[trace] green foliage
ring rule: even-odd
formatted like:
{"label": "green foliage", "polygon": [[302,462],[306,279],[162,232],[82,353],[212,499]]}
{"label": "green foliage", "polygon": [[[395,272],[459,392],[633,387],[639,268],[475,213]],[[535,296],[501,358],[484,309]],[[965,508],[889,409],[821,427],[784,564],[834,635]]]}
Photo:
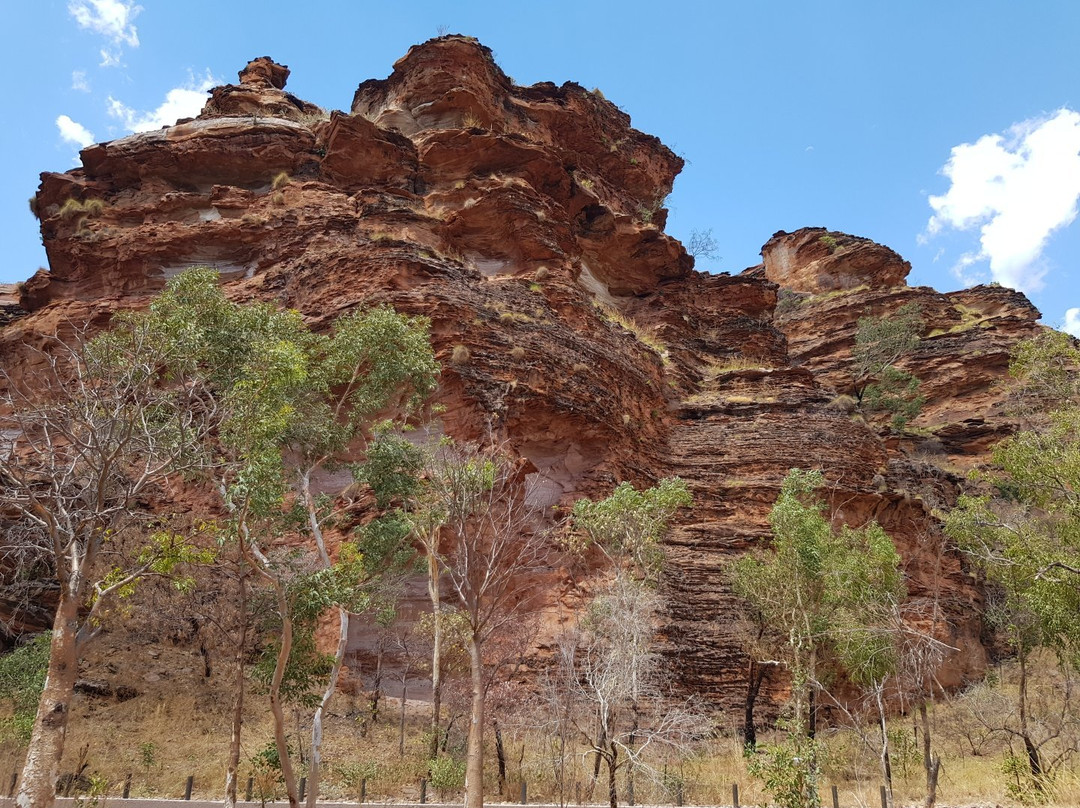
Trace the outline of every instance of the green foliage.
{"label": "green foliage", "polygon": [[690,506],[692,498],[685,482],[677,477],[663,479],[654,487],[639,492],[628,482],[621,483],[608,498],[596,502],[586,499],[577,500],[573,510],[573,523],[576,533],[570,538],[571,550],[581,552],[591,546],[597,546],[610,557],[624,560],[636,565],[647,574],[657,570],[662,559],[659,544],[671,520],[680,507]]}
{"label": "green foliage", "polygon": [[780,805],[816,804],[817,747],[807,746],[805,712],[810,693],[820,685],[825,660],[829,659],[856,684],[867,685],[883,681],[896,667],[895,642],[884,626],[891,609],[905,597],[898,553],[888,535],[874,522],[859,530],[844,526],[834,529],[825,515],[824,505],[815,493],[825,484],[821,472],[792,469],[786,477],[769,518],[774,537],[769,551],[745,556],[732,566],[733,589],[750,605],[761,626],[773,635],[773,651],[784,661],[792,677],[792,718],[786,722],[787,739],[766,749],[755,771]]}
{"label": "green foliage", "polygon": [[47,632],[38,635],[27,643],[0,657],[0,701],[9,704],[12,715],[0,719],[0,740],[14,740],[23,745],[29,741],[38,704],[44,686],[48,664],[51,639]]}
{"label": "green foliage", "polygon": [[760,780],[778,808],[816,808],[821,805],[818,788],[821,771],[818,763],[821,753],[820,743],[806,735],[804,726],[797,722],[793,725],[786,725],[781,722],[781,727],[788,732],[778,743],[761,745],[758,751],[750,754],[747,760],[747,769],[750,775]]}
{"label": "green foliage", "polygon": [[864,389],[862,403],[867,411],[880,411],[892,414],[890,425],[895,432],[903,432],[909,421],[917,416],[925,402],[925,397],[919,394],[920,381],[909,372],[889,365],[878,376],[878,381],[867,385]]}
{"label": "green foliage", "polygon": [[836,238],[831,234],[825,234],[819,237],[818,241],[829,250],[830,254],[836,252],[838,245]]}
{"label": "green foliage", "polygon": [[854,390],[857,399],[868,411],[882,411],[892,414],[891,427],[896,431],[902,431],[910,420],[917,416],[925,400],[918,392],[919,380],[908,372],[895,367],[895,363],[917,346],[924,326],[920,304],[912,302],[902,306],[896,311],[880,318],[864,317],[858,320],[855,345],[852,352],[853,364]]}
{"label": "green foliage", "polygon": [[855,346],[852,353],[855,364],[855,376],[857,381],[877,375],[911,351],[918,345],[923,327],[921,305],[913,302],[904,305],[894,312],[881,318],[865,317],[858,319]]}
{"label": "green foliage", "polygon": [[387,507],[394,501],[405,500],[415,495],[419,489],[419,476],[426,460],[424,450],[401,435],[385,429],[376,431],[373,441],[369,443],[364,463],[356,465],[353,471],[355,479],[369,484],[375,495],[377,505],[381,510]]}
{"label": "green foliage", "polygon": [[457,761],[448,755],[441,755],[429,761],[429,776],[432,786],[438,790],[441,795],[462,789],[465,779],[466,765],[464,761]]}
{"label": "green foliage", "polygon": [[1066,333],[1044,328],[1036,337],[1019,342],[1014,349],[1009,369],[1010,375],[1016,382],[1011,396],[1013,410],[1022,415],[1048,412],[1076,401],[1080,393],[1080,349],[1076,348],[1075,340]]}

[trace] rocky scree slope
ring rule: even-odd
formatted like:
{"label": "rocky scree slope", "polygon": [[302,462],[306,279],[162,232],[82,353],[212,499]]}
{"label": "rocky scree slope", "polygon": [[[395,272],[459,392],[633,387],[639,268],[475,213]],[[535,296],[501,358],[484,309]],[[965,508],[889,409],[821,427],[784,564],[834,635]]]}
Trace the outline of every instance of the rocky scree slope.
{"label": "rocky scree slope", "polygon": [[[989,443],[1011,430],[999,388],[1012,344],[1037,330],[1037,312],[1017,292],[985,287],[948,294],[905,286],[908,264],[889,249],[863,239],[814,228],[776,235],[763,248],[764,264],[736,275],[700,273],[680,243],[664,233],[664,200],[684,162],[659,141],[632,128],[625,112],[574,83],[518,86],[494,63],[490,51],[469,37],[443,36],[410,49],[387,79],[360,83],[349,111],[327,113],[285,91],[289,70],[264,56],[244,67],[237,84],[216,88],[197,119],[83,149],[81,169],[44,175],[34,202],[50,264],[20,287],[20,311],[0,328],[0,360],[14,378],[35,372],[30,347],[73,323],[104,324],[113,310],[144,305],[168,278],[194,265],[214,266],[232,299],[269,301],[298,310],[318,328],[357,306],[381,303],[431,318],[434,346],[444,366],[436,430],[460,439],[500,438],[531,463],[531,497],[554,515],[582,496],[604,496],[622,479],[644,487],[672,473],[687,479],[695,500],[667,541],[667,612],[656,636],[684,688],[725,709],[742,705],[748,674],[723,565],[768,538],[767,514],[790,467],[821,467],[836,520],[857,524],[876,518],[891,533],[905,561],[914,619],[927,620],[935,600],[944,608],[941,637],[958,649],[942,680],[954,685],[979,674],[985,665],[979,590],[958,556],[944,551],[932,507],[955,497],[958,469],[984,460]],[[911,434],[898,438],[843,405],[857,317],[887,313],[914,299],[922,305],[928,330],[907,366],[921,379],[929,402]],[[578,596],[569,571],[551,576],[546,640]],[[781,681],[765,686],[777,698]]]}

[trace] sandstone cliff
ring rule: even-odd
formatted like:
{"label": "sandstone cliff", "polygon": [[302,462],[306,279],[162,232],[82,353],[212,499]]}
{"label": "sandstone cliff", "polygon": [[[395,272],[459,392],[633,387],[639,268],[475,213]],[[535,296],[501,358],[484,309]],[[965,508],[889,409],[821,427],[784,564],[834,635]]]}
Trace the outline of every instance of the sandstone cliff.
{"label": "sandstone cliff", "polygon": [[[978,590],[958,556],[944,552],[932,507],[955,496],[958,471],[985,458],[986,447],[1010,429],[998,389],[1012,344],[1036,331],[1038,314],[1021,294],[989,286],[947,294],[905,285],[909,265],[885,246],[817,228],[776,234],[763,248],[764,263],[737,276],[696,273],[693,258],[666,232],[663,202],[684,162],[655,138],[637,131],[618,107],[575,84],[516,86],[495,63],[489,50],[468,37],[444,36],[410,49],[387,79],[360,83],[348,112],[325,112],[285,91],[289,70],[264,56],[245,66],[237,84],[216,88],[198,119],[84,149],[79,170],[44,174],[35,203],[50,264],[21,288],[22,315],[0,324],[0,357],[13,375],[34,371],[24,347],[67,323],[102,323],[117,308],[142,305],[167,279],[194,265],[215,266],[232,298],[271,300],[323,325],[357,305],[386,302],[407,313],[428,315],[443,370],[439,429],[459,439],[502,437],[532,463],[531,496],[543,505],[567,508],[578,497],[604,495],[621,479],[645,485],[675,473],[689,481],[696,503],[667,541],[669,609],[656,640],[678,670],[682,686],[730,709],[742,702],[747,675],[722,567],[735,555],[768,538],[767,514],[790,467],[821,467],[836,520],[857,524],[875,518],[891,533],[904,558],[916,615],[942,592],[948,627],[942,637],[959,649],[944,678],[951,685],[978,674],[985,664]],[[843,403],[857,318],[890,312],[912,299],[921,303],[928,329],[907,365],[923,382],[928,403],[908,434],[898,438]],[[552,616],[573,587],[569,577],[552,585]]]}

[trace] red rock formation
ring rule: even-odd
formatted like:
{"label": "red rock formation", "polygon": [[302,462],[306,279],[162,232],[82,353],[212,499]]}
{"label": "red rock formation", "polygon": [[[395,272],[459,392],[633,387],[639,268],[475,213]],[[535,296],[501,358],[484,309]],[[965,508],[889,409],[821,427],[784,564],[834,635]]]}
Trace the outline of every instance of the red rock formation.
{"label": "red rock formation", "polygon": [[[930,499],[954,496],[953,481],[906,458],[932,432],[942,457],[976,459],[1009,427],[994,384],[1003,374],[1010,346],[1036,329],[1037,312],[1017,293],[985,287],[947,295],[903,285],[909,265],[891,250],[864,239],[813,229],[778,234],[763,247],[764,265],[734,277],[699,274],[681,245],[663,232],[665,198],[683,162],[655,138],[634,130],[626,113],[576,84],[517,86],[493,62],[490,51],[467,37],[448,35],[412,48],[387,79],[361,83],[348,113],[326,114],[284,91],[287,69],[261,57],[240,72],[240,84],[216,88],[198,119],[86,148],[80,170],[43,174],[36,204],[51,268],[27,281],[21,303],[32,312],[0,328],[0,355],[13,374],[33,372],[24,346],[66,322],[102,322],[112,309],[141,305],[170,277],[196,264],[216,267],[233,298],[269,300],[300,310],[318,328],[356,306],[382,302],[431,318],[434,346],[443,364],[441,429],[462,440],[493,434],[506,440],[537,469],[531,480],[534,499],[566,508],[581,495],[606,495],[620,479],[645,485],[674,472],[689,480],[696,503],[668,541],[668,612],[659,639],[686,687],[726,707],[741,703],[746,661],[733,633],[735,607],[723,573],[727,561],[768,538],[767,516],[784,475],[794,466],[823,468],[835,519],[855,524],[876,518],[890,531],[904,555],[912,595],[926,600],[944,578],[953,643],[965,651],[952,661],[948,681],[956,684],[982,670],[978,593],[955,555],[942,560],[931,550],[938,533]],[[908,365],[922,380],[929,404],[917,423],[924,436],[897,441],[849,412],[837,396],[850,386],[848,365],[858,316],[891,311],[911,299],[922,304],[928,333]],[[552,586],[552,604],[570,593],[568,579]]]}

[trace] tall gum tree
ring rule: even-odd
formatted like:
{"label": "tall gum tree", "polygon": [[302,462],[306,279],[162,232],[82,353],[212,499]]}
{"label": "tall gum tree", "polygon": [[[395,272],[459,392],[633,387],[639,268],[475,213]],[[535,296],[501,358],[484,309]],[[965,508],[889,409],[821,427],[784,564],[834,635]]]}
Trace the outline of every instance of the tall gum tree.
{"label": "tall gum tree", "polygon": [[171,477],[201,471],[207,464],[206,442],[216,419],[212,396],[194,370],[186,342],[163,321],[147,313],[116,316],[110,329],[93,338],[79,332],[65,342],[58,339],[38,356],[42,369],[35,373],[32,386],[5,375],[0,415],[0,513],[6,514],[1,549],[14,576],[2,583],[12,593],[30,583],[25,576],[52,579],[56,601],[47,674],[20,780],[17,804],[23,808],[47,808],[55,802],[55,781],[64,746],[79,663],[87,647],[101,631],[102,617],[112,602],[128,594],[147,575],[172,575],[180,563],[209,560],[208,556],[168,529],[149,531],[149,516],[142,503],[149,498],[168,499]]}
{"label": "tall gum tree", "polygon": [[[308,802],[313,806],[319,791],[322,716],[336,686],[348,635],[349,613],[369,601],[372,582],[392,564],[407,530],[398,530],[399,544],[382,541],[391,533],[365,534],[371,541],[362,547],[350,543],[338,561],[332,560],[323,527],[333,514],[313,491],[312,478],[319,471],[341,465],[351,452],[362,453],[372,433],[403,423],[434,388],[438,369],[431,350],[426,319],[401,316],[386,306],[339,316],[329,334],[313,334],[296,312],[281,311],[264,304],[240,306],[225,299],[209,271],[195,271],[178,278],[151,310],[184,330],[202,347],[200,367],[215,390],[222,414],[216,463],[217,485],[230,518],[229,529],[249,567],[274,591],[281,632],[274,668],[268,683],[276,744],[290,805],[299,804],[295,772],[288,750],[282,699],[294,640],[293,608],[300,597],[308,607],[314,601],[338,612],[338,646],[314,716]],[[312,590],[290,565],[274,558],[273,539],[288,529],[289,504],[293,499],[304,513],[306,531],[315,543],[318,591]]]}

